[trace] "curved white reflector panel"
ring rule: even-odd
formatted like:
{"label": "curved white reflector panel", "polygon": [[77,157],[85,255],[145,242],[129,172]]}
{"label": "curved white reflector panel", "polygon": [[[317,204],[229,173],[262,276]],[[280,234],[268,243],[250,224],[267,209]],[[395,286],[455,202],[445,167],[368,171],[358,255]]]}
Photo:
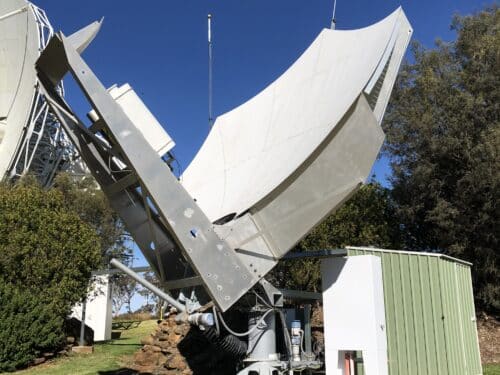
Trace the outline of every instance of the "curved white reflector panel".
{"label": "curved white reflector panel", "polygon": [[349,31],[324,29],[296,62],[279,78],[256,96],[240,106],[218,117],[210,133],[196,156],[183,175],[181,181],[186,189],[198,203],[207,216],[213,221],[232,214],[240,215],[260,202],[297,170],[335,128],[360,95],[364,92],[374,113],[376,121],[380,124],[403,55],[412,32],[411,28],[401,8],[383,20],[366,28]]}

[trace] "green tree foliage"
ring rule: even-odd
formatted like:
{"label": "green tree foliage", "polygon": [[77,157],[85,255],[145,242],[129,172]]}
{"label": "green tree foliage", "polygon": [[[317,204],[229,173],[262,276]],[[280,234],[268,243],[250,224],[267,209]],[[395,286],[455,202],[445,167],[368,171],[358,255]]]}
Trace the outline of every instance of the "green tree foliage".
{"label": "green tree foliage", "polygon": [[[64,197],[63,201],[67,208],[78,214],[81,219],[92,226],[99,237],[102,260],[100,268],[108,268],[110,258],[116,258],[127,265],[132,266],[132,250],[129,246],[132,240],[126,230],[122,220],[111,207],[105,195],[91,175],[76,179],[67,173],[60,173],[55,179],[53,188],[61,192]],[[115,316],[119,313],[124,304],[130,310],[131,300],[137,290],[137,283],[124,274],[119,273],[112,276],[113,294],[113,309]]]}
{"label": "green tree foliage", "polygon": [[130,237],[126,231],[122,221],[116,213],[110,206],[106,197],[95,181],[91,176],[76,179],[68,174],[62,173],[55,177],[53,188],[62,193],[64,205],[70,210],[76,213],[85,222],[92,226],[99,237],[101,252],[103,256],[101,268],[107,268],[110,259],[114,257],[126,262],[131,257],[132,253],[130,247],[126,245],[130,242]]}
{"label": "green tree foliage", "polygon": [[51,302],[41,298],[27,290],[0,281],[0,372],[13,371],[31,362],[42,353],[52,351],[63,342],[64,336],[62,328],[64,319],[54,311],[54,306]]}
{"label": "green tree foliage", "polygon": [[[377,183],[371,183],[364,186],[356,193],[342,206],[319,225],[297,245],[294,251],[308,251],[343,248],[347,246],[370,246],[386,248],[399,248],[399,232],[397,223],[395,219],[393,207],[389,198],[389,191]],[[319,261],[315,259],[305,259],[303,260],[289,260],[281,261],[273,272],[272,281],[281,287],[304,290],[316,291],[320,290],[321,278],[319,268]]]}
{"label": "green tree foliage", "polygon": [[[62,343],[63,335],[63,323],[74,304],[85,297],[91,274],[101,263],[101,243],[94,227],[82,220],[66,201],[63,193],[57,189],[44,190],[31,179],[27,179],[15,186],[0,185],[0,323],[0,331],[11,339],[7,343],[2,340],[0,362],[4,369],[25,365],[35,356],[42,351]],[[9,356],[15,346],[20,351],[9,360]]]}
{"label": "green tree foliage", "polygon": [[91,271],[96,269],[101,258],[98,236],[90,225],[86,223],[74,212],[66,206],[63,195],[55,189],[46,191],[34,184],[11,187],[0,186],[0,277],[4,282],[29,289],[61,304],[60,308],[67,308],[84,296]]}
{"label": "green tree foliage", "polygon": [[500,10],[495,6],[471,16],[455,17],[452,24],[457,36],[453,43],[437,42],[435,49],[426,49],[417,43],[412,46],[414,62],[405,64],[396,83],[384,124],[387,136],[386,153],[391,158],[393,197],[397,205],[397,215],[404,229],[406,248],[414,250],[436,250],[474,262],[473,278],[477,300],[482,307],[500,309],[500,257],[498,252],[499,216],[498,206],[500,179],[500,122]]}

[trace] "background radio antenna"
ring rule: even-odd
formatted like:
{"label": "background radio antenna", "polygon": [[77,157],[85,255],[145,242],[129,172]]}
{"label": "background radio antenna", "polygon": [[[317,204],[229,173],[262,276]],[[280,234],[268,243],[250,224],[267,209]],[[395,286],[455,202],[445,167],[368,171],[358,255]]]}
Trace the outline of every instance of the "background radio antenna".
{"label": "background radio antenna", "polygon": [[211,27],[211,23],[212,15],[208,13],[207,17],[208,37],[208,121],[209,129],[211,129],[213,125],[213,116],[212,107],[213,103],[212,90],[212,42]]}
{"label": "background radio antenna", "polygon": [[330,29],[331,28],[333,31],[336,27],[336,20],[335,16],[336,10],[336,0],[334,0],[333,7],[333,11],[332,16]]}

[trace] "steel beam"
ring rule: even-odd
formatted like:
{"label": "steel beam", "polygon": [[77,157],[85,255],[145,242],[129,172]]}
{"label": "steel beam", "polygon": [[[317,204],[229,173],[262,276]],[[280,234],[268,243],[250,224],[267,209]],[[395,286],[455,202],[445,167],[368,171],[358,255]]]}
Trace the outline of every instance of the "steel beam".
{"label": "steel beam", "polygon": [[116,259],[112,258],[110,264],[119,269],[156,295],[172,305],[180,312],[187,310],[185,306],[171,296],[167,294],[157,287],[136,273],[131,269],[124,265]]}

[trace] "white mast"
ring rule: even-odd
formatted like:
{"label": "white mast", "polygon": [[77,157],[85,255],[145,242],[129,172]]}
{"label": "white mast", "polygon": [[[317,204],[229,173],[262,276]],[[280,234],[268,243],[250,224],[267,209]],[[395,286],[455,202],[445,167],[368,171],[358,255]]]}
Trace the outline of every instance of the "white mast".
{"label": "white mast", "polygon": [[211,18],[212,18],[211,14],[207,14],[208,30],[208,120],[209,130],[213,125],[212,99],[212,47],[211,24]]}
{"label": "white mast", "polygon": [[336,21],[335,17],[336,9],[336,0],[334,0],[333,9],[332,17],[331,21],[331,25],[330,27],[333,31],[336,27]]}

